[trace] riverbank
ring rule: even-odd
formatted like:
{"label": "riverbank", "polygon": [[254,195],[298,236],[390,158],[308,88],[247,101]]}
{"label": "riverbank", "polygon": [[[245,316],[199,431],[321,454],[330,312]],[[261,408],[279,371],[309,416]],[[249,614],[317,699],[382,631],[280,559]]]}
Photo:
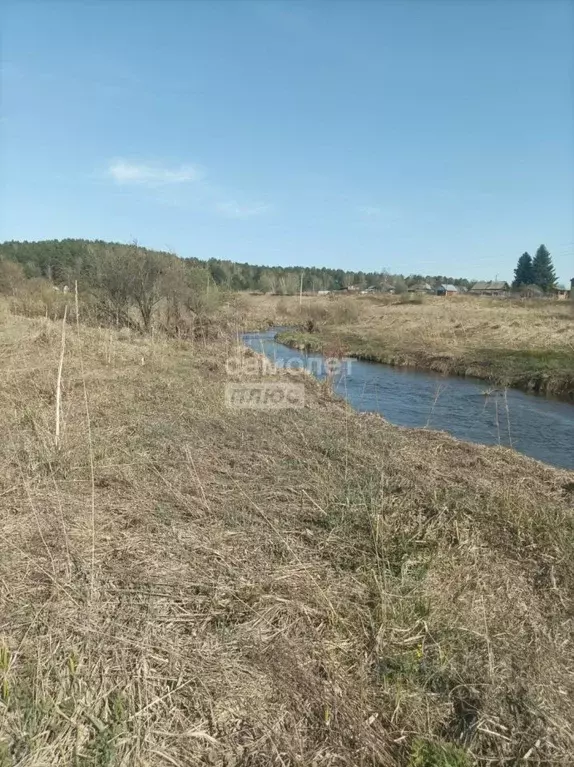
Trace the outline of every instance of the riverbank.
{"label": "riverbank", "polygon": [[315,333],[293,330],[287,330],[277,334],[278,342],[302,351],[339,356],[403,367],[434,371],[445,375],[466,376],[484,379],[499,387],[510,387],[533,393],[551,395],[574,402],[574,356],[565,351],[483,349],[454,355],[447,353],[437,353],[425,348],[412,348],[408,350],[385,348],[374,340],[347,331],[343,336],[334,329]]}
{"label": "riverbank", "polygon": [[334,393],[360,412],[379,413],[392,424],[413,428],[429,428],[447,432],[456,438],[480,444],[508,446],[524,454],[553,466],[574,470],[574,408],[571,403],[553,398],[536,396],[514,389],[492,388],[482,380],[468,377],[448,377],[431,371],[355,360],[333,361],[315,353],[295,350],[275,341],[279,329],[272,328],[266,331],[246,333],[242,338],[247,346],[281,367],[305,369],[322,380],[328,379]]}
{"label": "riverbank", "polygon": [[280,342],[295,348],[338,356],[342,355],[393,365],[431,370],[447,375],[471,376],[488,380],[493,386],[512,387],[574,401],[574,308],[565,302],[519,302],[470,298],[442,299],[435,297],[386,301],[361,296],[331,300],[308,299],[300,309],[283,299],[285,325],[288,315],[296,329],[281,333]]}
{"label": "riverbank", "polygon": [[[399,429],[378,417],[354,413],[308,375],[297,375],[305,390],[305,407],[275,412],[226,408],[223,388],[230,381],[228,359],[245,353],[231,337],[192,343],[91,328],[68,326],[64,340],[60,323],[0,316],[0,428],[0,494],[3,554],[0,563],[0,764],[147,765],[183,764],[244,765],[407,765],[411,767],[468,767],[476,761],[513,762],[525,759],[566,763],[574,747],[571,614],[574,589],[574,473],[553,469],[504,449],[469,445],[435,432]],[[60,392],[60,436],[55,445],[56,390]],[[277,372],[271,379],[293,381],[293,374]]]}

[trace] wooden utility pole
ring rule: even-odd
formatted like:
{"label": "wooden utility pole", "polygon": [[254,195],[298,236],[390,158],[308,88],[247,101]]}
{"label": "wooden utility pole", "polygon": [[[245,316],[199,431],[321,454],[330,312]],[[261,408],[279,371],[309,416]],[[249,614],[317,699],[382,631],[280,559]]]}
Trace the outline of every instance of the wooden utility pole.
{"label": "wooden utility pole", "polygon": [[301,272],[300,281],[300,291],[299,302],[300,308],[302,305],[302,301],[303,281],[303,272]]}

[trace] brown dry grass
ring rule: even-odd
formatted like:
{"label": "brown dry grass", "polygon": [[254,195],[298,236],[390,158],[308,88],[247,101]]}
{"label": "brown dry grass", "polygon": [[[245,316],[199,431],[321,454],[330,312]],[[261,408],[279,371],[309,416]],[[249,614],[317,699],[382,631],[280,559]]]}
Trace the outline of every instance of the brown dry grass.
{"label": "brown dry grass", "polygon": [[[398,365],[411,365],[443,372],[490,378],[501,384],[555,393],[574,399],[574,303],[562,301],[521,301],[467,297],[444,298],[427,296],[413,300],[403,297],[341,297],[334,299],[306,296],[301,308],[296,298],[252,297],[252,312],[259,321],[265,314],[284,324],[295,324],[305,328],[311,319],[314,337],[311,342],[317,346],[339,344],[344,353]],[[310,339],[294,339],[296,343]]]}
{"label": "brown dry grass", "polygon": [[487,348],[516,349],[551,348],[574,351],[574,314],[572,302],[562,301],[493,299],[465,296],[445,298],[432,296],[357,296],[323,297],[304,295],[301,308],[297,296],[244,296],[242,301],[259,323],[266,318],[273,324],[311,317],[328,324],[345,325],[345,313],[353,329],[379,335],[398,347],[405,344],[405,339],[434,347],[439,351],[455,348]]}
{"label": "brown dry grass", "polygon": [[224,409],[225,358],[235,350],[233,340],[193,344],[81,327],[68,326],[62,378],[62,424],[59,449],[54,444],[55,387],[61,338],[60,324],[0,314],[0,517],[0,764],[27,767],[50,765],[162,767],[166,765],[446,765],[515,763],[525,758],[549,764],[568,764],[574,747],[572,620],[574,573],[573,474],[549,468],[504,449],[468,445],[437,433],[394,428],[376,416],[362,416],[331,400],[323,388],[305,376],[306,408],[272,413]]}
{"label": "brown dry grass", "polygon": [[574,351],[573,303],[565,301],[517,300],[464,297],[445,298],[430,296],[410,297],[344,296],[334,298],[305,295],[300,308],[298,296],[281,297],[268,295],[263,296],[244,296],[243,302],[257,322],[268,320],[270,324],[289,323],[301,317],[305,320],[310,317],[327,325],[345,325],[345,313],[354,330],[387,339],[389,344],[398,347],[406,344],[406,340],[432,346],[439,352],[462,348],[482,348],[519,349],[548,348]]}

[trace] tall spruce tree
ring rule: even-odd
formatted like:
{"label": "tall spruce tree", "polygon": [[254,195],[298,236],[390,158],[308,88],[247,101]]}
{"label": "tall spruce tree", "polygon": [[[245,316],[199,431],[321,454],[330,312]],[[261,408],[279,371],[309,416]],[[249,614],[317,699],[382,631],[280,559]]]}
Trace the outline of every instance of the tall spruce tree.
{"label": "tall spruce tree", "polygon": [[522,254],[518,260],[517,265],[514,271],[514,279],[512,284],[513,288],[518,288],[521,286],[529,285],[533,284],[533,274],[532,259],[529,253],[527,252]]}
{"label": "tall spruce tree", "polygon": [[556,276],[552,261],[549,252],[545,246],[541,244],[536,253],[532,262],[533,284],[537,285],[546,292],[552,289],[556,283]]}

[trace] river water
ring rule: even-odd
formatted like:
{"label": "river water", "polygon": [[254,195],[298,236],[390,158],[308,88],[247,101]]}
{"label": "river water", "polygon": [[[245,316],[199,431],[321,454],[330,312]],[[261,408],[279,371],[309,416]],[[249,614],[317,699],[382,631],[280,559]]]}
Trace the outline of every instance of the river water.
{"label": "river water", "polygon": [[[334,390],[359,411],[380,413],[390,422],[401,426],[430,428],[445,431],[460,439],[483,444],[499,444],[511,447],[527,455],[552,465],[574,470],[574,406],[567,403],[514,390],[486,394],[490,383],[476,379],[453,377],[352,359],[343,362],[341,371],[333,376]],[[280,365],[307,369],[319,378],[324,378],[326,373],[321,356],[303,353],[278,343],[273,339],[278,329],[244,334],[243,343]]]}

